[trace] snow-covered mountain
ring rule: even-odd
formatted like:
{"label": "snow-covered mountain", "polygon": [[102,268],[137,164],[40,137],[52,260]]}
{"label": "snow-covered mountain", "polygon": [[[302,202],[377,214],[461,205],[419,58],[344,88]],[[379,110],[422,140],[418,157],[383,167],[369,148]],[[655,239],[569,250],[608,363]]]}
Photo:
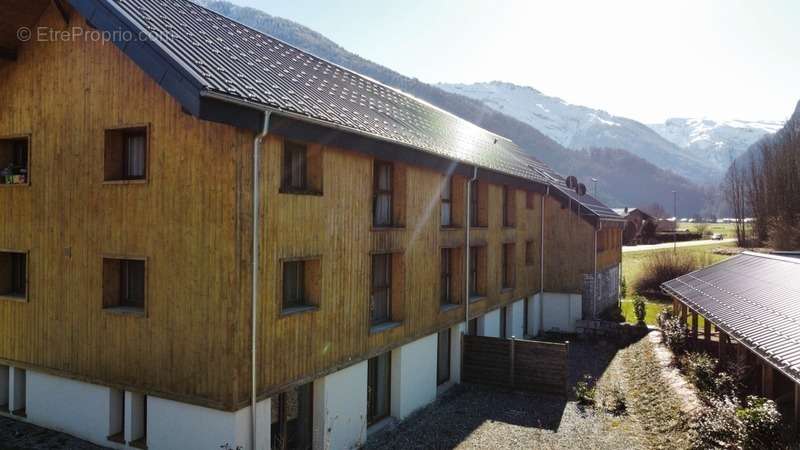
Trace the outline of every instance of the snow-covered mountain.
{"label": "snow-covered mountain", "polygon": [[735,128],[733,124],[745,122],[731,122],[729,128],[717,128],[707,147],[703,147],[699,139],[695,146],[686,145],[693,137],[688,137],[684,140],[674,138],[684,132],[678,127],[665,126],[666,132],[662,133],[640,122],[627,118],[612,115],[605,111],[568,103],[560,98],[548,96],[533,88],[497,81],[477,84],[439,84],[443,89],[479,100],[494,109],[529,124],[565,147],[576,150],[595,147],[619,148],[627,150],[659,167],[673,171],[701,184],[714,183],[720,179],[729,165],[728,149],[733,149],[740,154],[748,148],[750,144],[762,136],[766,131],[759,133],[754,125],[747,128]]}
{"label": "snow-covered mountain", "polygon": [[648,125],[663,137],[681,148],[693,154],[701,155],[721,167],[727,168],[733,160],[742,154],[754,143],[766,135],[775,133],[782,128],[784,122],[760,121],[715,121],[710,119],[686,118],[671,118],[660,124],[654,124]]}

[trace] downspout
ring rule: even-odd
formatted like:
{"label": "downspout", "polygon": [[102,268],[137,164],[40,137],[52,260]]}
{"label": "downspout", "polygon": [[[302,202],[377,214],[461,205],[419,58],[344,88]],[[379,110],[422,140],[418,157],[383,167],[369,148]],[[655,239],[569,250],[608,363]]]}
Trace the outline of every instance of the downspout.
{"label": "downspout", "polygon": [[255,137],[253,145],[253,171],[252,202],[253,206],[252,215],[252,262],[251,311],[251,423],[251,449],[255,450],[257,446],[257,383],[257,329],[258,302],[259,258],[260,202],[259,198],[260,188],[261,164],[260,160],[261,152],[261,143],[268,133],[271,112],[264,110],[264,119],[261,132]]}
{"label": "downspout", "polygon": [[540,257],[540,287],[539,318],[539,334],[543,333],[543,314],[544,292],[544,265],[545,231],[544,233],[545,221],[545,198],[549,195],[550,185],[548,184],[546,189],[546,193],[541,197],[541,234]]}
{"label": "downspout", "polygon": [[470,239],[471,217],[471,189],[472,185],[477,178],[477,165],[473,169],[473,175],[471,179],[467,180],[466,184],[465,209],[465,283],[465,295],[464,299],[465,305],[465,335],[469,332],[469,300],[470,274]]}

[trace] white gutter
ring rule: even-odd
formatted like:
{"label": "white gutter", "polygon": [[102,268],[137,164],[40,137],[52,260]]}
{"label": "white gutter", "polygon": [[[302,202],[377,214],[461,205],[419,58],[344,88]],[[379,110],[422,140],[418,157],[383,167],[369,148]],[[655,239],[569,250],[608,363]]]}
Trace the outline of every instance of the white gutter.
{"label": "white gutter", "polygon": [[470,195],[472,185],[477,178],[477,166],[473,166],[473,175],[471,179],[467,180],[466,185],[466,192],[465,201],[466,205],[465,210],[465,294],[464,300],[465,304],[465,334],[468,334],[469,330],[469,312],[470,294],[469,290],[470,286],[470,245],[471,211],[471,199]]}
{"label": "white gutter", "polygon": [[257,318],[258,312],[259,250],[260,242],[259,236],[260,222],[260,202],[259,198],[260,190],[261,165],[260,158],[262,141],[266,136],[268,132],[271,113],[264,110],[264,120],[262,130],[254,139],[253,148],[253,171],[252,202],[253,206],[252,217],[252,262],[251,311],[251,423],[251,449],[257,449],[257,426],[258,422],[257,409],[257,340],[258,322]]}

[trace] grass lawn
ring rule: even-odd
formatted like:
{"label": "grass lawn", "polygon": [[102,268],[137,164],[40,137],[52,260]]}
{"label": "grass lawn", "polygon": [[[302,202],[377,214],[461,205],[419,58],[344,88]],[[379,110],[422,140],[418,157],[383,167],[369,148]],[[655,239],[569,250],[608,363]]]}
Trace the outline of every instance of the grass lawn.
{"label": "grass lawn", "polygon": [[[622,301],[622,312],[627,322],[635,323],[635,318],[633,307],[633,299],[635,295],[633,291],[633,285],[642,272],[644,263],[652,254],[659,252],[672,252],[673,248],[657,250],[623,253],[622,258],[622,271],[628,287],[628,294]],[[716,244],[678,248],[677,252],[702,257],[706,263],[711,264],[727,259],[729,256],[713,254],[713,250],[720,247],[734,247],[735,243]],[[647,298],[645,322],[650,325],[656,325],[656,317],[662,309],[671,306],[671,301],[663,299]],[[702,317],[698,327],[702,330],[703,322]]]}
{"label": "grass lawn", "polygon": [[685,229],[695,233],[700,227],[706,226],[709,233],[717,233],[721,234],[726,238],[731,238],[736,237],[735,223],[699,223],[679,222],[677,228],[682,230]]}

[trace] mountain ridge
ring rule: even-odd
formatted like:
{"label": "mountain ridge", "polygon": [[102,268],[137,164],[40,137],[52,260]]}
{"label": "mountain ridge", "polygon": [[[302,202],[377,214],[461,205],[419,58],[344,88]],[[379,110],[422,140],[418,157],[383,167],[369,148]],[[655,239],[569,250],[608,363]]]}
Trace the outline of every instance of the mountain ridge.
{"label": "mountain ridge", "polygon": [[[511,139],[527,153],[547,164],[563,175],[575,175],[587,181],[597,173],[607,173],[602,182],[598,197],[609,205],[650,203],[657,202],[666,204],[671,201],[671,194],[666,196],[660,192],[681,189],[690,192],[695,200],[684,205],[687,215],[696,212],[703,208],[704,196],[702,190],[688,180],[675,174],[664,175],[659,168],[651,164],[643,166],[636,156],[624,151],[618,153],[615,163],[591,157],[592,151],[576,152],[565,148],[532,126],[493,109],[478,101],[462,95],[453,94],[374,63],[348,51],[316,31],[295,22],[268,14],[253,8],[238,6],[224,0],[193,0],[198,4],[210,9],[333,63],[344,67],[406,93],[499,135]],[[638,188],[625,183],[628,174],[624,164],[636,165],[641,170],[666,184],[663,189],[657,189],[658,194],[648,196]]]}

